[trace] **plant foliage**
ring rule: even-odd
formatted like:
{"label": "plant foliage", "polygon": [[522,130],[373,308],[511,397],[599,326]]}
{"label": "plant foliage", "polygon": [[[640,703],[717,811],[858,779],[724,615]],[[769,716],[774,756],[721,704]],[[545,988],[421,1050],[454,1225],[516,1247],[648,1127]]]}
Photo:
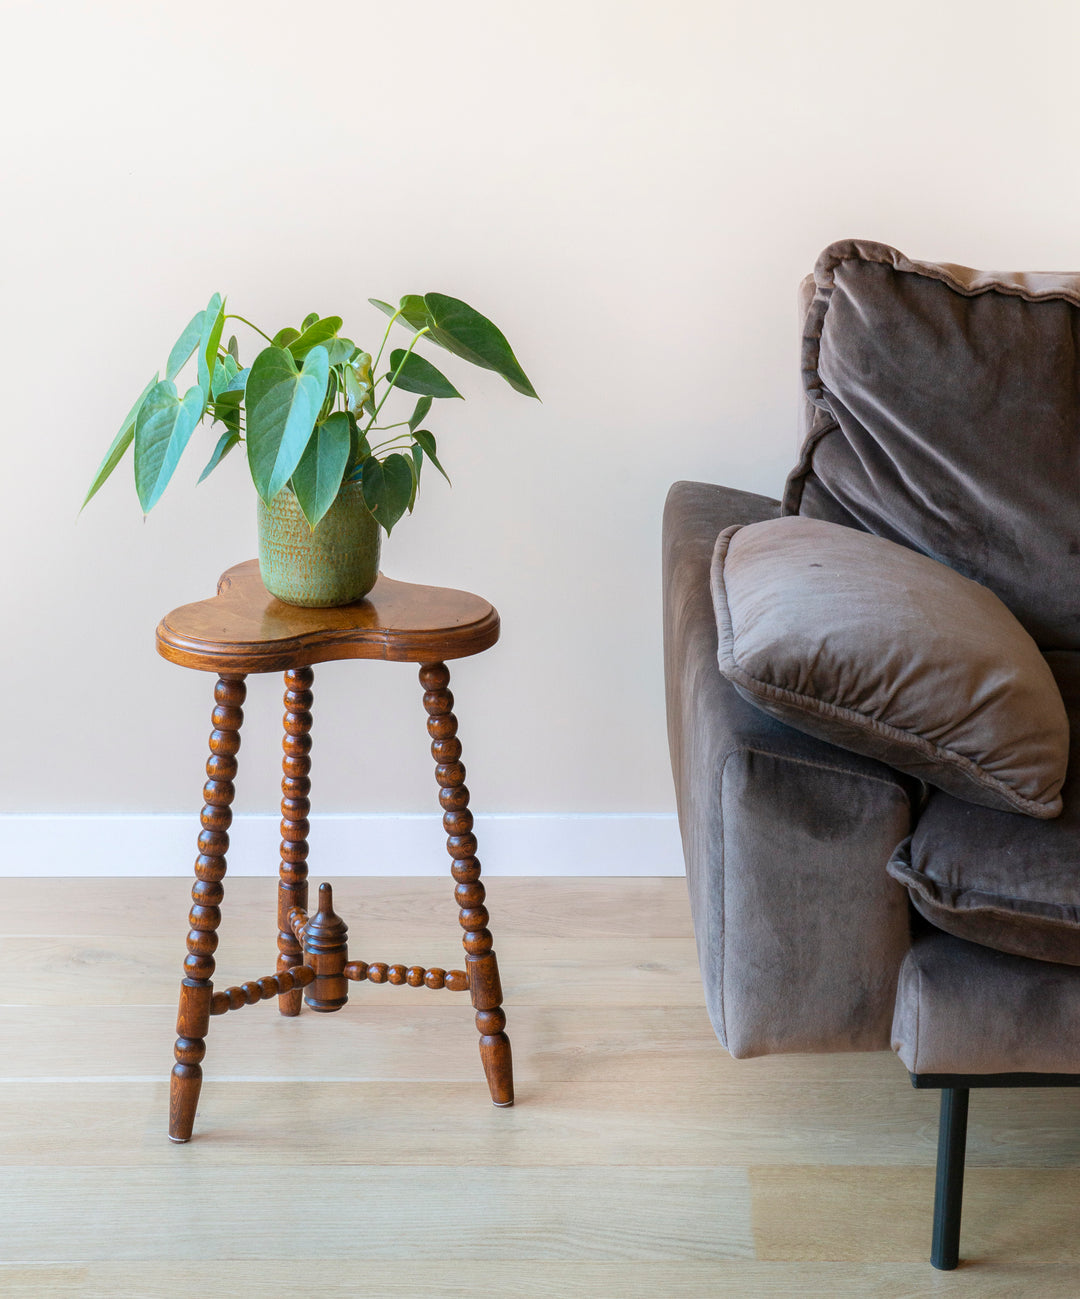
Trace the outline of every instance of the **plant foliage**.
{"label": "plant foliage", "polygon": [[[532,397],[538,396],[499,328],[464,302],[440,294],[406,295],[397,308],[376,299],[368,300],[391,318],[375,357],[341,335],[342,317],[309,314],[298,328],[287,326],[271,337],[240,316],[226,314],[224,299],[215,292],[205,309],[193,316],[168,354],[164,380],[155,374],[123,421],[91,484],[83,504],[89,503],[133,443],[136,491],[145,514],[160,499],[196,429],[206,418],[223,428],[198,481],[205,479],[237,445],[244,444],[252,482],[267,503],[288,485],[313,530],[346,483],[360,483],[365,503],[387,534],[414,504],[425,459],[450,482],[439,460],[435,436],[422,426],[435,400],[461,398],[456,386],[429,360],[414,350],[424,340],[470,363],[499,373],[515,390]],[[261,336],[267,345],[244,367],[235,335],[222,344],[226,320],[238,320]],[[394,390],[418,397],[410,417],[379,424],[386,401]],[[390,351],[388,369],[377,371],[395,322],[412,331],[408,346]],[[181,395],[174,380],[194,356],[197,380]]]}

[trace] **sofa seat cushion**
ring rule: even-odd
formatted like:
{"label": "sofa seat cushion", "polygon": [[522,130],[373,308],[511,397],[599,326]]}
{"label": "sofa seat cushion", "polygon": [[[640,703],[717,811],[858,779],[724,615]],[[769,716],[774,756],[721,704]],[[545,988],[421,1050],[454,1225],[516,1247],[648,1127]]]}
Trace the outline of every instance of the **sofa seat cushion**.
{"label": "sofa seat cushion", "polygon": [[815,519],[787,517],[727,528],[717,539],[711,573],[720,669],[742,696],[784,722],[827,741],[884,762],[974,803],[1042,819],[1058,816],[1068,755],[1069,727],[1062,699],[1049,667],[1032,639],[993,592],[927,557],[880,537]]}
{"label": "sofa seat cushion", "polygon": [[804,323],[802,368],[805,394],[814,407],[800,461],[788,479],[783,512],[822,518],[875,533],[931,556],[994,590],[1043,648],[1080,649],[1080,505],[1080,439],[1076,415],[1080,376],[1080,275],[994,273],[912,260],[887,245],[852,239],[827,247],[817,262],[813,297]]}
{"label": "sofa seat cushion", "polygon": [[913,1074],[1080,1074],[1080,969],[997,952],[939,932],[931,932],[916,940],[901,966],[891,1042],[907,1069]]}
{"label": "sofa seat cushion", "polygon": [[[1037,823],[960,801],[933,790],[912,835],[900,844],[888,866],[889,874],[907,886],[915,907],[934,925],[950,933],[1004,951],[1038,959],[1080,965],[1080,763],[1072,763],[1062,790],[1064,809],[1059,819]],[[1058,651],[1046,655],[1065,701],[1075,743],[1080,743],[1080,652]]]}

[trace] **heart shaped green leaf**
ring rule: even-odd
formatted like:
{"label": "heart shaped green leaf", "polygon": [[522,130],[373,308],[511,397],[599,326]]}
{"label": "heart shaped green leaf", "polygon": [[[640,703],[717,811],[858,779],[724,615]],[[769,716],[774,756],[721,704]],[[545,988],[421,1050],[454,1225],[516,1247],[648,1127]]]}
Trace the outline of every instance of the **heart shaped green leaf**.
{"label": "heart shaped green leaf", "polygon": [[[378,517],[378,512],[382,497],[384,485],[384,476],[381,462],[376,457],[371,457],[363,462],[359,469],[359,480],[362,484],[365,502],[370,512],[381,522]],[[353,479],[357,480],[357,472],[354,470]]]}
{"label": "heart shaped green leaf", "polygon": [[250,367],[238,371],[228,379],[220,389],[215,388],[215,400],[225,395],[235,393],[244,394],[247,381],[250,374]]}
{"label": "heart shaped green leaf", "polygon": [[204,313],[199,342],[197,346],[198,372],[198,383],[204,394],[204,403],[210,399],[212,374],[224,325],[224,314],[223,301],[220,294],[214,293]]}
{"label": "heart shaped green leaf", "polygon": [[354,483],[359,482],[362,474],[362,466],[371,456],[371,448],[366,434],[361,430],[354,414],[350,411],[347,416],[349,421],[350,441],[350,451],[347,472],[347,481]]}
{"label": "heart shaped green leaf", "polygon": [[386,302],[373,298],[367,300],[390,318],[397,317],[401,323],[415,331],[425,328],[430,324],[427,308],[421,295],[407,295],[401,299],[401,305],[396,308]]}
{"label": "heart shaped green leaf", "polygon": [[224,360],[215,360],[212,384],[212,400],[217,402],[223,395],[244,392],[248,370],[241,371],[231,355],[226,354]]}
{"label": "heart shaped green leaf", "polygon": [[174,379],[192,355],[201,338],[206,311],[199,311],[190,321],[170,352],[166,367],[166,379]]}
{"label": "heart shaped green leaf", "polygon": [[158,382],[160,376],[156,374],[146,386],[122,423],[120,429],[114,438],[99,467],[80,509],[84,508],[111,474],[133,440],[136,420],[139,412],[148,395]]}
{"label": "heart shaped green leaf", "polygon": [[344,364],[349,361],[356,349],[352,340],[335,337],[326,341],[329,358],[329,362],[332,367]]}
{"label": "heart shaped green leaf", "polygon": [[410,461],[403,455],[394,452],[381,462],[373,457],[363,463],[362,492],[369,509],[389,536],[393,528],[408,508],[413,489],[414,471]]}
{"label": "heart shaped green leaf", "polygon": [[432,398],[429,396],[423,396],[418,400],[411,416],[408,421],[408,426],[410,431],[414,431],[430,410],[432,403]]}
{"label": "heart shaped green leaf", "polygon": [[271,345],[260,352],[251,368],[246,387],[247,417],[247,453],[253,481],[261,497],[269,503],[291,477],[311,437],[327,388],[329,373],[328,354],[323,346],[315,346],[308,353],[300,369],[288,349]]}
{"label": "heart shaped green leaf", "polygon": [[164,491],[193,432],[202,417],[205,407],[203,392],[200,386],[190,387],[181,400],[178,396],[175,384],[170,380],[163,380],[152,388],[138,413],[135,426],[134,451],[136,489],[144,513],[148,513]]}
{"label": "heart shaped green leaf", "polygon": [[413,433],[415,441],[445,480],[452,486],[451,480],[442,466],[436,454],[437,449],[435,437],[428,430],[418,430]]}
{"label": "heart shaped green leaf", "polygon": [[300,337],[300,331],[292,327],[285,327],[277,333],[271,341],[271,345],[283,348],[287,347],[289,343]]}
{"label": "heart shaped green leaf", "polygon": [[414,508],[419,486],[423,460],[423,454],[421,448],[414,443],[410,449],[411,460],[412,464],[413,482],[408,505],[408,513],[412,513]]}
{"label": "heart shaped green leaf", "polygon": [[337,316],[317,319],[300,334],[285,345],[297,360],[301,360],[314,346],[325,343],[336,335],[342,324],[342,319]]}
{"label": "heart shaped green leaf", "polygon": [[226,428],[239,434],[241,430],[240,421],[240,406],[244,396],[238,392],[226,392],[218,397],[209,408],[213,415],[213,424],[222,423]]}
{"label": "heart shaped green leaf", "polygon": [[350,454],[351,438],[348,415],[338,410],[317,426],[292,476],[291,484],[304,515],[313,530],[336,499]]}
{"label": "heart shaped green leaf", "polygon": [[424,358],[414,353],[406,353],[404,349],[396,349],[391,354],[390,363],[393,386],[407,392],[429,396],[433,398],[460,398],[461,395],[439,370]]}
{"label": "heart shaped green leaf", "polygon": [[423,298],[430,327],[429,337],[447,350],[472,363],[500,374],[515,390],[532,397],[537,397],[535,390],[519,364],[506,338],[492,322],[462,301],[442,294],[428,293]]}
{"label": "heart shaped green leaf", "polygon": [[492,322],[462,301],[442,294],[430,293],[423,296],[406,294],[401,300],[400,307],[396,309],[381,300],[369,299],[370,303],[415,331],[427,329],[426,336],[443,348],[475,365],[497,372],[518,391],[537,398],[535,390],[519,364],[506,338]]}
{"label": "heart shaped green leaf", "polygon": [[240,441],[240,433],[228,428],[220,437],[208,462],[199,477],[198,483],[203,482],[224,458]]}

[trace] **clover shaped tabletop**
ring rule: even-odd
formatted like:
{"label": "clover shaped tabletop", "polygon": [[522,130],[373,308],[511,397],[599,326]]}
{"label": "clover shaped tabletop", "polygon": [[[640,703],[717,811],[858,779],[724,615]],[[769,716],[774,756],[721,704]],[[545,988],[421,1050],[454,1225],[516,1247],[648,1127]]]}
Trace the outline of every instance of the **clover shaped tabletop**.
{"label": "clover shaped tabletop", "polygon": [[229,568],[219,580],[216,597],[179,607],[165,616],[157,627],[157,652],[177,665],[229,675],[282,670],[349,658],[429,663],[481,653],[498,640],[500,619],[492,605],[477,595],[454,589],[401,582],[379,575],[375,587],[359,602],[334,608],[306,608],[282,603],[263,586],[256,559]]}

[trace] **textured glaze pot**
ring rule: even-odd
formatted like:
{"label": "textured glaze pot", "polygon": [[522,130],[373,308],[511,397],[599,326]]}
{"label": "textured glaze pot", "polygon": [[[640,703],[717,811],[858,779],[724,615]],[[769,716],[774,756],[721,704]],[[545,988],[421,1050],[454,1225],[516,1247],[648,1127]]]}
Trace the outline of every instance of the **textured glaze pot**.
{"label": "textured glaze pot", "polygon": [[344,486],[326,514],[312,532],[292,491],[286,486],[269,505],[258,499],[259,568],[267,590],[281,601],[297,606],[326,608],[350,604],[362,598],[374,586],[378,573],[381,530],[364,503],[360,484]]}

